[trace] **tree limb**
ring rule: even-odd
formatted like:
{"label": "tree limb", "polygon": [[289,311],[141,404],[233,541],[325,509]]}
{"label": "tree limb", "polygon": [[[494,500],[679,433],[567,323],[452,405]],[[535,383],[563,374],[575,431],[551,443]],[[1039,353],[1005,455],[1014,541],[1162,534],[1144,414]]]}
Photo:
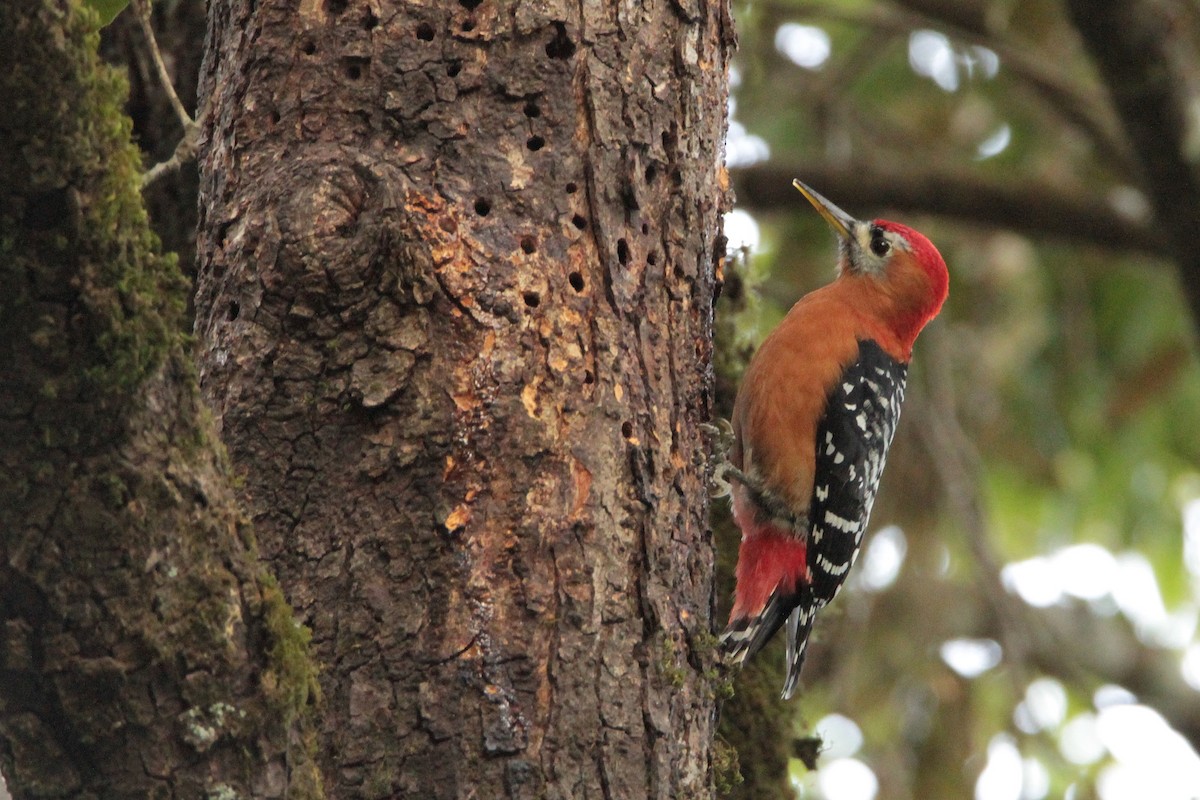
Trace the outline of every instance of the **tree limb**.
{"label": "tree limb", "polygon": [[162,177],[175,171],[181,166],[195,157],[199,130],[198,124],[188,113],[174,88],[173,82],[164,62],[152,25],[150,0],[133,0],[134,11],[144,36],[147,50],[155,67],[155,73],[172,109],[183,128],[183,134],[172,155],[168,160],[155,165],[143,175],[141,183],[143,190]]}
{"label": "tree limb", "polygon": [[905,170],[862,162],[845,168],[821,164],[795,164],[787,166],[767,163],[732,171],[739,206],[752,211],[790,210],[805,207],[804,198],[791,187],[791,180],[797,176],[860,213],[887,208],[911,214],[934,214],[986,226],[1002,226],[1032,237],[1048,237],[1161,256],[1170,254],[1161,233],[1148,222],[1126,218],[1101,198],[1080,195],[1054,186],[992,181],[963,172],[940,169]]}
{"label": "tree limb", "polygon": [[1066,4],[1072,19],[1108,87],[1112,100],[1144,171],[1145,183],[1167,251],[1176,262],[1195,321],[1200,319],[1200,248],[1196,248],[1195,223],[1200,219],[1200,124],[1193,110],[1200,80],[1196,72],[1199,61],[1193,42],[1195,33],[1192,13],[1180,4],[1143,0],[1116,3],[1091,0],[1071,0]]}
{"label": "tree limb", "polygon": [[1047,111],[1078,130],[1090,140],[1115,174],[1128,177],[1137,173],[1137,162],[1130,146],[1102,95],[1095,87],[1081,85],[1066,78],[1056,63],[1048,61],[1029,49],[989,32],[982,17],[978,17],[966,6],[937,2],[906,2],[900,1],[903,10],[880,5],[865,13],[830,7],[822,3],[806,3],[785,8],[788,16],[807,15],[846,22],[861,27],[907,35],[920,27],[940,29],[954,39],[984,47],[996,53],[1007,72],[1031,90]]}

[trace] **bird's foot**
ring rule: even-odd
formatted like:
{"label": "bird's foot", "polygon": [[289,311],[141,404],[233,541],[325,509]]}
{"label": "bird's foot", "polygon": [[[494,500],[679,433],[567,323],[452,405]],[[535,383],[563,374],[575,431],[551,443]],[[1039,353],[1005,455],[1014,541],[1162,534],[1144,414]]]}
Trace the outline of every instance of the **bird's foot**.
{"label": "bird's foot", "polygon": [[713,423],[700,423],[700,429],[711,439],[711,452],[710,459],[714,464],[711,480],[711,497],[729,496],[733,490],[729,478],[741,481],[745,477],[742,472],[732,465],[729,460],[729,454],[733,448],[735,439],[731,423],[727,419],[719,418]]}

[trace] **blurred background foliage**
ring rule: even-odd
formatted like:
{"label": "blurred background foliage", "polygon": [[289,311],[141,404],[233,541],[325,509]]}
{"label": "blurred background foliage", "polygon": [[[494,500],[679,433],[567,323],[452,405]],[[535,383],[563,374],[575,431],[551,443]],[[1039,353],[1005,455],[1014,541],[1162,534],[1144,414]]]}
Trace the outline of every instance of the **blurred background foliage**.
{"label": "blurred background foliage", "polygon": [[[739,751],[745,781],[729,793],[739,798],[970,798],[984,800],[1200,798],[1200,653],[1196,629],[1200,595],[1200,378],[1195,349],[1197,265],[1178,234],[1180,213],[1200,202],[1200,30],[1195,3],[1028,0],[854,0],[818,2],[758,0],[733,4],[740,42],[733,73],[728,164],[738,201],[726,224],[732,253],[720,302],[719,404],[727,414],[745,357],[801,294],[831,280],[835,256],[833,235],[789,183],[798,176],[855,216],[895,218],[926,233],[944,254],[952,275],[950,302],[917,343],[906,408],[872,520],[871,532],[846,591],[820,616],[798,700],[778,702],[782,648],[777,642],[734,682],[738,695],[722,708],[722,733]],[[730,562],[737,541],[722,500],[712,513],[722,553]],[[823,741],[815,771],[803,765],[815,735]],[[723,563],[722,612],[728,612],[730,563]]]}

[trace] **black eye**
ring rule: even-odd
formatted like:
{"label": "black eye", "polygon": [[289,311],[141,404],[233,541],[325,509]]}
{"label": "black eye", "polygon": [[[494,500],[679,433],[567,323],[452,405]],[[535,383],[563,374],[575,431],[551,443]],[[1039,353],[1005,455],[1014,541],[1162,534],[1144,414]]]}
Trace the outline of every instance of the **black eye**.
{"label": "black eye", "polygon": [[891,250],[891,243],[886,239],[882,230],[877,229],[873,231],[870,246],[871,251],[878,257],[883,257]]}

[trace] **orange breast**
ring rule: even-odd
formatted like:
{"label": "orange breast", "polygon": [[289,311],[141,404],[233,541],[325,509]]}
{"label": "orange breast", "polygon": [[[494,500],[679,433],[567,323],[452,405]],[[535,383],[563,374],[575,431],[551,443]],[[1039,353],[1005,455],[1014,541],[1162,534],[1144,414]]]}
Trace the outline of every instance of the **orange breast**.
{"label": "orange breast", "polygon": [[739,446],[734,451],[734,465],[763,480],[767,488],[784,499],[795,513],[807,512],[813,488],[817,426],[824,413],[828,395],[850,363],[858,356],[858,339],[872,339],[899,361],[909,360],[893,333],[863,309],[869,307],[873,286],[845,277],[802,298],[759,348],[745,374],[734,408],[733,423]]}

